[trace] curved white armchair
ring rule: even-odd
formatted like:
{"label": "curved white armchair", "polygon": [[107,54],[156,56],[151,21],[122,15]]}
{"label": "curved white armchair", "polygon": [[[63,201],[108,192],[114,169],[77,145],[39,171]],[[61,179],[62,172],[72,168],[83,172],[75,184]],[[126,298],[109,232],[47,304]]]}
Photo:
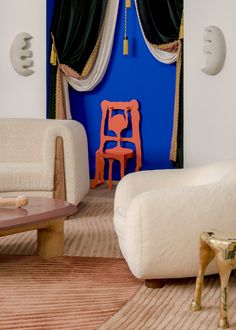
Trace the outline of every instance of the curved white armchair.
{"label": "curved white armchair", "polygon": [[86,133],[82,125],[76,121],[70,120],[22,119],[0,119],[0,195],[9,196],[23,194],[30,196],[34,195],[39,196],[53,197],[63,199],[75,204],[79,203],[89,190],[88,150]]}
{"label": "curved white armchair", "polygon": [[[189,169],[159,170],[138,172],[127,175],[120,182],[116,190],[114,212],[114,222],[121,250],[133,274],[138,278],[149,279],[174,278],[196,276],[198,271],[199,237],[203,231],[219,231],[236,235],[236,161],[226,161]],[[207,270],[207,274],[217,273],[217,267],[212,263]]]}

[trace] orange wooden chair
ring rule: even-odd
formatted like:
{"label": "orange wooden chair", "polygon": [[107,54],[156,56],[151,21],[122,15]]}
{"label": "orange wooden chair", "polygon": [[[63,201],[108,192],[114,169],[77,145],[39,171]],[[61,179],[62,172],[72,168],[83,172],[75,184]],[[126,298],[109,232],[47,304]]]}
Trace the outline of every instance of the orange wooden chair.
{"label": "orange wooden chair", "polygon": [[[136,166],[135,171],[138,171],[142,165],[141,158],[141,146],[139,126],[140,118],[138,100],[132,100],[129,102],[110,102],[105,100],[101,103],[102,117],[100,135],[100,146],[96,153],[96,170],[95,177],[91,185],[91,188],[95,188],[99,184],[104,183],[104,173],[105,159],[108,159],[109,165],[108,183],[109,189],[112,189],[112,167],[114,159],[120,161],[120,176],[123,177],[125,173],[126,164],[128,159],[134,157],[136,152]],[[132,137],[122,137],[120,133],[128,127],[129,117],[130,117],[132,129]],[[132,142],[135,146],[135,151],[130,148],[126,148],[121,145],[121,142]],[[105,145],[109,141],[114,141],[118,143],[114,148],[106,148]],[[106,121],[107,119],[107,129],[114,132],[116,136],[105,135]],[[124,112],[113,115],[114,110],[120,110]]]}

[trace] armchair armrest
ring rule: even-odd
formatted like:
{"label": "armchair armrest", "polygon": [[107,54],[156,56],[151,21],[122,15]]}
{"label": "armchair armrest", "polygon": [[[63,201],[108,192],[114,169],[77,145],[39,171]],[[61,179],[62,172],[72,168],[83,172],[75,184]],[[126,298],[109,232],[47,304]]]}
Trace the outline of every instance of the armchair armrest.
{"label": "armchair armrest", "polygon": [[119,183],[116,190],[115,201],[115,208],[118,207],[121,209],[126,210],[135,196],[139,195],[141,193],[152,190],[156,190],[166,188],[171,188],[189,186],[202,185],[218,181],[233,168],[236,168],[236,160],[231,161],[226,161],[208,164],[203,166],[193,168],[181,169],[156,170],[136,172],[126,175]]}
{"label": "armchair armrest", "polygon": [[66,200],[77,205],[84,196],[85,196],[89,189],[89,177],[88,154],[87,137],[83,126],[78,122],[71,120],[57,120],[55,121],[51,121],[51,124],[48,128],[44,141],[44,163],[50,168],[55,161],[55,145],[57,136],[61,136],[63,140],[64,160],[66,190]]}

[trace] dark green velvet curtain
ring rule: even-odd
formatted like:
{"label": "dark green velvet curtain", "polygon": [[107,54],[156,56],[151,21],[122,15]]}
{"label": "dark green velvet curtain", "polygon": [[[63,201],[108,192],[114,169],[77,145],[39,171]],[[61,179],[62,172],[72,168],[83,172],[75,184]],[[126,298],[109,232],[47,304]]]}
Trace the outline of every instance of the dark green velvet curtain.
{"label": "dark green velvet curtain", "polygon": [[[80,74],[81,74],[90,56],[94,49],[100,35],[103,21],[107,5],[107,0],[57,0],[55,6],[51,27],[51,32],[54,37],[57,54],[59,62],[68,66]],[[50,90],[48,116],[50,118],[55,118],[55,110],[56,80],[57,66],[51,66],[50,71]]]}
{"label": "dark green velvet curtain", "polygon": [[[183,41],[179,39],[180,28],[183,9],[183,0],[137,0],[137,6],[140,19],[146,39],[152,44],[154,44],[164,50],[163,46],[174,42],[178,40],[181,44],[180,53],[181,60],[183,61]],[[177,167],[183,167],[183,64],[182,66],[180,75],[179,94],[179,108],[178,121],[177,144],[176,160],[172,163]],[[166,50],[171,49],[171,46],[166,48]]]}
{"label": "dark green velvet curtain", "polygon": [[183,8],[183,0],[137,0],[137,5],[140,18],[144,32],[146,37],[149,42],[158,45],[163,44],[175,41],[179,38],[179,32],[182,14]]}

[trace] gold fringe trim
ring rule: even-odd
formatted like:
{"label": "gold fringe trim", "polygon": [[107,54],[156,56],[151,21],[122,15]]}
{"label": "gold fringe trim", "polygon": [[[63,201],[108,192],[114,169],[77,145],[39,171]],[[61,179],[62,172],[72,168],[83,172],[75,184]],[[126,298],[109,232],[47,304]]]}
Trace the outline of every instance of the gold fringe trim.
{"label": "gold fringe trim", "polygon": [[178,133],[179,113],[179,107],[180,87],[180,81],[182,62],[182,46],[181,41],[179,41],[178,60],[177,59],[176,72],[176,88],[175,97],[174,116],[173,124],[172,137],[170,155],[170,160],[174,161],[175,162],[177,158],[177,137]]}
{"label": "gold fringe trim", "polygon": [[150,43],[153,47],[158,49],[167,51],[173,53],[177,51],[178,49],[178,40],[175,40],[175,41],[165,44],[161,44],[159,45]]}
{"label": "gold fringe trim", "polygon": [[179,39],[184,39],[184,14],[183,12],[181,19],[181,23],[179,33]]}
{"label": "gold fringe trim", "polygon": [[67,119],[66,108],[65,103],[65,99],[63,86],[62,75],[61,70],[59,65],[57,69],[56,82],[56,118],[54,119]]}
{"label": "gold fringe trim", "polygon": [[105,25],[103,25],[97,41],[93,50],[87,62],[84,67],[82,72],[81,75],[82,78],[86,78],[86,76],[90,73],[91,69],[94,64],[95,60],[96,60],[99,49],[101,42],[104,26]]}
{"label": "gold fringe trim", "polygon": [[77,79],[81,79],[82,76],[79,73],[69,66],[65,64],[60,64],[60,67],[63,72],[66,76],[72,77]]}
{"label": "gold fringe trim", "polygon": [[58,65],[56,76],[56,92],[55,99],[56,97],[55,108],[55,119],[59,119],[59,97],[61,86],[61,79],[60,75],[61,76],[60,68]]}

